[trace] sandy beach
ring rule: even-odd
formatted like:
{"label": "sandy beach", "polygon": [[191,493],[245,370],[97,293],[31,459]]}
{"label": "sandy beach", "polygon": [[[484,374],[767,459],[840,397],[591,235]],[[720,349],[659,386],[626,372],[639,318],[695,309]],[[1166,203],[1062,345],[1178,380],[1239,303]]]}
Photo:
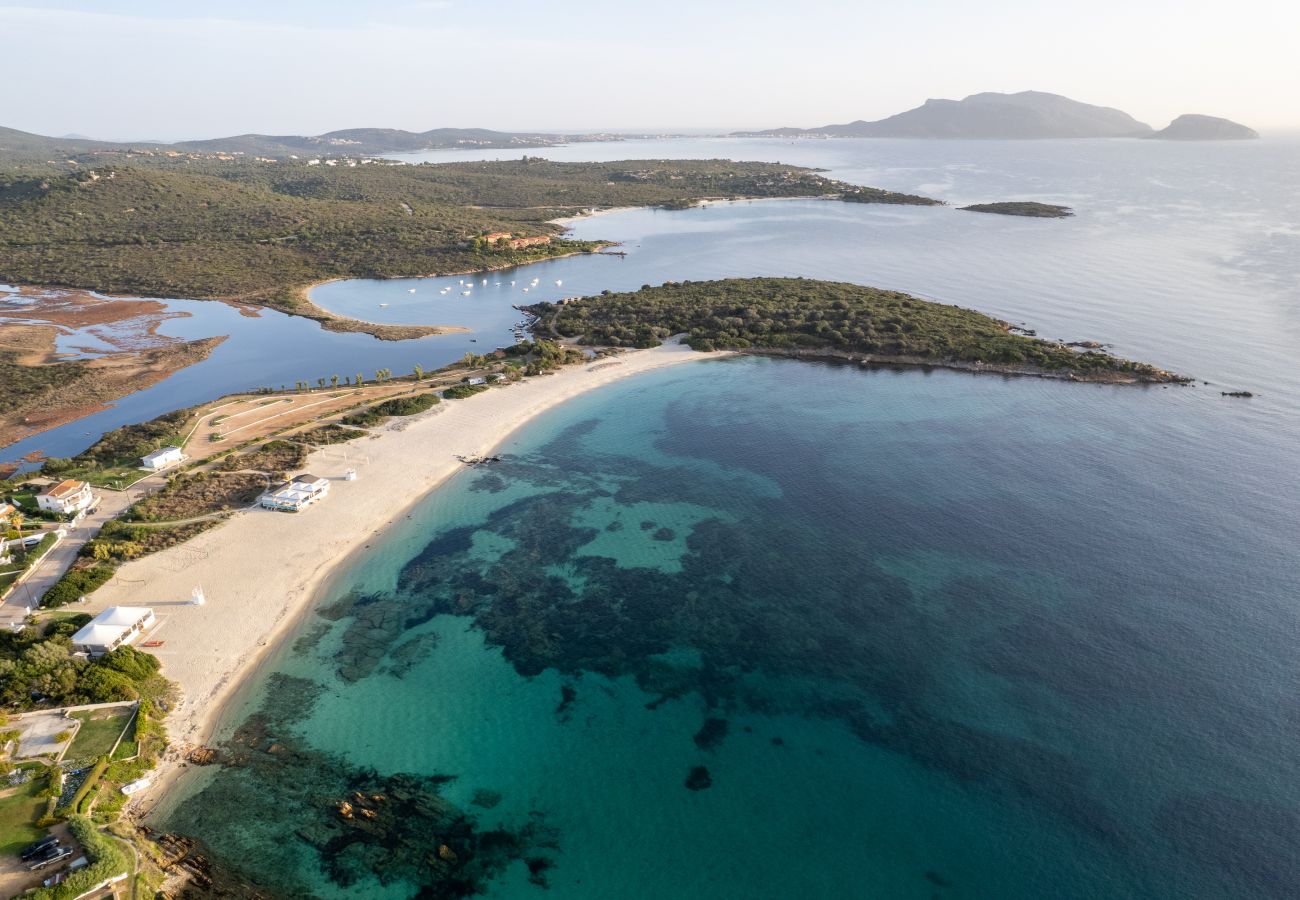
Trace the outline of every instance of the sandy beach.
{"label": "sandy beach", "polygon": [[[723,353],[698,353],[673,341],[654,349],[629,352],[494,389],[462,401],[447,401],[415,417],[392,419],[372,437],[314,452],[304,469],[332,481],[329,497],[300,514],[248,511],[185,544],[127,564],[78,611],[95,612],[112,605],[154,606],[159,623],[144,639],[165,642],[151,651],[162,660],[165,675],[179,684],[183,698],[167,720],[173,747],[155,774],[153,787],[132,799],[135,812],[151,808],[178,772],[184,753],[210,739],[224,702],[311,602],[324,582],[356,550],[464,465],[456,457],[487,454],[529,420],[580,394],[634,375],[682,363],[727,355]],[[196,607],[188,602],[195,585],[202,585],[207,603]],[[357,468],[357,481],[342,480],[348,467]]]}

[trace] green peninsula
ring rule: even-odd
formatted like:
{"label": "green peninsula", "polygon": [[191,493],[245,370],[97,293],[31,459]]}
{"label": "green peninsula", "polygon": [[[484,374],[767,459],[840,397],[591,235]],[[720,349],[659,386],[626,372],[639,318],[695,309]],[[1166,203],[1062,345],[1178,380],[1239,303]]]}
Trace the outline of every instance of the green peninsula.
{"label": "green peninsula", "polygon": [[1066,206],[1027,201],[1004,201],[959,207],[960,210],[1014,216],[1046,218],[1061,218],[1073,216],[1072,208]]}
{"label": "green peninsula", "polygon": [[864,363],[931,366],[1103,382],[1183,383],[1189,379],[1157,368],[1094,351],[1078,352],[1063,344],[1014,334],[1008,324],[974,311],[918,299],[907,294],[851,284],[794,278],[750,278],[674,283],[627,293],[611,293],[559,303],[541,303],[528,308],[537,318],[533,333],[595,345],[648,347],[678,333],[696,350],[726,349],[810,358],[838,358]]}

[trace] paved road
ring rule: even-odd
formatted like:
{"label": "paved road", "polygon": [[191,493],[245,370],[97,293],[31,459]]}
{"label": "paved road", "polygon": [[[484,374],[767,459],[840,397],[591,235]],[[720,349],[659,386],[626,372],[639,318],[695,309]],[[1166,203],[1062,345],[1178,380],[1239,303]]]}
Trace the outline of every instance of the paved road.
{"label": "paved road", "polygon": [[95,512],[86,516],[74,526],[68,527],[66,536],[35,569],[22,584],[18,585],[0,607],[0,628],[11,628],[23,622],[45,593],[67,570],[75,560],[82,546],[96,535],[107,521],[118,516],[143,495],[160,489],[165,483],[166,475],[155,475],[147,478],[126,491],[96,490],[100,502]]}

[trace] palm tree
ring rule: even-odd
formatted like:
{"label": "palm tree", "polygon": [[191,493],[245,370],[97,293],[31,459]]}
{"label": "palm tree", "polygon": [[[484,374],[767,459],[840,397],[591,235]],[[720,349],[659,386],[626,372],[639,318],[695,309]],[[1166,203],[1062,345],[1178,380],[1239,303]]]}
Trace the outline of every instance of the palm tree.
{"label": "palm tree", "polygon": [[363,379],[361,373],[357,373],[355,377],[355,382],[358,387],[364,384]]}
{"label": "palm tree", "polygon": [[17,546],[22,553],[24,558],[26,557],[26,550],[22,540],[22,529],[24,521],[24,515],[19,511],[15,510],[11,515],[10,519],[13,529],[17,531]]}
{"label": "palm tree", "polygon": [[340,376],[336,374],[333,374],[330,379],[332,388],[337,388],[339,381]]}
{"label": "palm tree", "polygon": [[322,389],[325,387],[326,381],[324,377],[317,378],[318,386]]}

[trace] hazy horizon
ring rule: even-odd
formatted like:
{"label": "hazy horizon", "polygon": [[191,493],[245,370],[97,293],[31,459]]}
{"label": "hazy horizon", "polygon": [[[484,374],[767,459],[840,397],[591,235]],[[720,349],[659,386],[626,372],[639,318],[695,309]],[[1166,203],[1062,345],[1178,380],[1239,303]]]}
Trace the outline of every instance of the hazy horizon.
{"label": "hazy horizon", "polygon": [[43,8],[0,0],[0,29],[8,36],[7,69],[29,75],[0,82],[1,125],[54,136],[74,133],[107,140],[194,140],[246,133],[313,134],[353,127],[387,127],[418,131],[441,127],[482,127],[505,131],[721,132],[787,126],[807,127],[889,116],[934,97],[957,98],[984,91],[1040,90],[1121,109],[1158,129],[1183,112],[1222,116],[1265,131],[1300,129],[1300,72],[1291,61],[1291,37],[1300,31],[1300,9],[1268,0],[1243,0],[1227,18],[1218,4],[1136,4],[1107,0],[1077,12],[1010,0],[976,10],[949,0],[927,0],[905,9],[876,10],[817,0],[791,7],[768,0],[725,0],[700,8],[679,0],[659,2],[651,15],[629,10],[543,7],[503,0],[487,15],[464,0],[378,0],[363,7],[338,0],[290,0],[274,5],[232,0],[218,7],[158,0],[67,0]]}

